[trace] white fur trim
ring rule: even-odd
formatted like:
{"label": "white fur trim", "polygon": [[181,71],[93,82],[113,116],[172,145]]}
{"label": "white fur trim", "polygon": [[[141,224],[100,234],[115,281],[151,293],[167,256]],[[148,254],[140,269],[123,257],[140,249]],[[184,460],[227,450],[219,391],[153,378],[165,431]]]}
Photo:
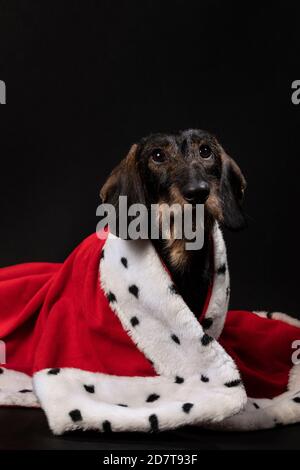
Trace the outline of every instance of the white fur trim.
{"label": "white fur trim", "polygon": [[[272,428],[277,426],[296,423],[300,421],[300,363],[292,367],[290,371],[287,387],[288,391],[272,399],[259,399],[249,398],[245,409],[236,415],[226,419],[221,424],[210,426],[215,428],[234,431],[247,431]],[[285,322],[293,326],[300,327],[300,321],[280,312],[272,312],[271,315],[266,311],[254,311],[253,313],[263,318],[268,318]]]}
{"label": "white fur trim", "polygon": [[[214,424],[207,426],[216,429],[221,429],[231,431],[248,431],[273,428],[278,426],[296,423],[300,421],[300,389],[296,390],[290,390],[272,399],[248,399],[245,409],[236,415],[225,419],[222,423]],[[299,383],[299,368],[297,371],[297,379]]]}
{"label": "white fur trim", "polygon": [[[201,382],[199,374],[188,377],[182,384],[170,380],[166,377],[121,377],[83,371],[78,369],[64,368],[57,374],[49,374],[49,369],[38,372],[34,377],[34,387],[48,418],[49,425],[53,432],[57,434],[76,429],[106,431],[108,426],[114,431],[148,431],[155,430],[151,426],[151,419],[156,420],[158,430],[170,429],[187,424],[199,424],[209,421],[217,422],[239,411],[244,404],[245,398],[242,387],[227,388],[216,385],[213,380],[208,383]],[[85,387],[89,388],[93,393],[88,392]]]}
{"label": "white fur trim", "polygon": [[208,307],[205,316],[206,319],[210,319],[213,321],[212,325],[208,329],[209,334],[217,339],[220,335],[223,329],[228,308],[230,293],[230,282],[229,271],[227,261],[226,248],[221,230],[217,224],[215,224],[213,232],[214,262],[214,269],[215,271],[213,280],[212,293]]}
{"label": "white fur trim", "polygon": [[277,312],[259,311],[253,311],[254,314],[263,318],[267,318],[284,322],[292,326],[296,326],[296,327],[300,328],[300,320],[297,319],[291,316],[281,312]]}
{"label": "white fur trim", "polygon": [[[141,351],[153,362],[158,377],[120,377],[68,368],[38,371],[33,380],[35,395],[32,391],[31,378],[24,374],[2,368],[0,376],[0,404],[36,407],[40,402],[46,413],[50,427],[55,434],[77,429],[93,429],[101,431],[150,431],[170,429],[187,424],[198,424],[219,429],[234,430],[264,429],[300,421],[300,365],[294,366],[291,371],[287,392],[273,399],[247,399],[243,386],[239,384],[240,376],[234,362],[214,338],[218,338],[223,328],[229,300],[229,275],[226,257],[226,250],[221,231],[216,224],[213,232],[215,273],[211,297],[205,317],[208,336],[180,296],[176,292],[170,279],[150,241],[124,241],[110,234],[104,246],[105,255],[100,264],[101,286],[111,300],[111,307],[128,333]],[[276,311],[271,318],[300,327],[300,321]],[[253,312],[262,317],[271,316],[266,312]]]}
{"label": "white fur trim", "polygon": [[300,364],[292,367],[289,376],[288,391],[272,399],[259,399],[249,398],[245,408],[241,412],[234,416],[227,418],[221,423],[216,423],[206,426],[211,428],[232,431],[248,431],[273,428],[278,426],[296,423],[300,421]]}
{"label": "white fur trim", "polygon": [[16,371],[0,367],[0,406],[11,406],[34,407],[40,407],[39,403],[33,391],[32,381],[31,377],[23,373]]}
{"label": "white fur trim", "polygon": [[[231,358],[217,342],[213,341],[207,346],[202,345],[201,340],[204,334],[203,329],[180,295],[172,292],[172,282],[169,275],[164,268],[152,244],[147,240],[130,241],[120,239],[110,233],[104,247],[105,255],[100,262],[100,272],[101,286],[108,296],[112,294],[116,300],[111,303],[111,307],[116,313],[124,328],[133,339],[141,351],[154,362],[154,367],[159,374],[170,376],[188,376],[198,373],[201,369],[204,374],[209,367],[209,372],[219,378],[220,384],[240,378],[237,369]],[[208,316],[218,320],[225,321],[221,317],[225,315],[225,307],[227,307],[226,290],[225,286],[228,282],[228,270],[226,264],[226,254],[220,248],[222,238],[219,231],[219,237],[216,252],[218,262],[216,270],[221,266],[226,266],[226,273],[215,274],[215,281],[208,309]],[[127,267],[122,264],[121,259],[126,259]]]}

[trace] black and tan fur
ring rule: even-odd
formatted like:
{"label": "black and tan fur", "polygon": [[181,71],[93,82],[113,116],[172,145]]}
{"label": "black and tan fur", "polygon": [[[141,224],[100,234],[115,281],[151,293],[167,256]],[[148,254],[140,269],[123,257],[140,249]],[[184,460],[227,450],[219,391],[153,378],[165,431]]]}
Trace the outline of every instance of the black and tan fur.
{"label": "black and tan fur", "polygon": [[186,251],[185,240],[168,239],[153,240],[154,245],[170,272],[179,292],[194,313],[198,315],[202,310],[212,273],[210,236],[214,220],[232,230],[238,230],[244,227],[245,221],[241,206],[246,185],[245,179],[240,169],[233,159],[229,157],[215,137],[206,131],[192,129],[173,134],[152,134],[132,146],[127,156],[113,171],[101,190],[102,202],[111,203],[117,208],[119,196],[124,195],[128,196],[128,204],[143,203],[148,207],[152,204],[187,204],[205,203],[205,240],[203,248],[197,251]]}

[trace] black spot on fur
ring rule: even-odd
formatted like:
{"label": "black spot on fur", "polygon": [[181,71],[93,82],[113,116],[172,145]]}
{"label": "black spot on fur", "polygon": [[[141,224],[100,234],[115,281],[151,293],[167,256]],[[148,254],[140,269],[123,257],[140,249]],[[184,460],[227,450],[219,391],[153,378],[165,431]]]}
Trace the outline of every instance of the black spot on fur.
{"label": "black spot on fur", "polygon": [[204,318],[201,323],[203,329],[205,329],[205,330],[210,328],[211,327],[213,323],[213,319],[210,317],[206,317],[208,318]]}
{"label": "black spot on fur", "polygon": [[116,406],[124,407],[128,407],[128,405],[124,404],[119,404]]}
{"label": "black spot on fur", "polygon": [[195,406],[191,403],[184,403],[182,407],[183,411],[188,414],[193,406]]}
{"label": "black spot on fur", "polygon": [[155,401],[159,399],[160,397],[160,396],[154,393],[152,394],[150,394],[146,400],[146,402],[150,403]]}
{"label": "black spot on fur", "polygon": [[107,433],[111,433],[112,431],[111,425],[110,421],[106,420],[107,421],[104,421],[102,425],[103,429],[103,432]]}
{"label": "black spot on fur", "polygon": [[272,312],[267,312],[267,314],[266,315],[268,319],[272,319],[273,313],[275,312],[270,311]]}
{"label": "black spot on fur", "polygon": [[178,291],[176,286],[174,285],[176,284],[173,284],[169,286],[169,289],[172,294],[178,294]]}
{"label": "black spot on fur", "polygon": [[81,421],[82,420],[82,416],[80,410],[76,409],[71,411],[70,410],[69,414],[73,422]]}
{"label": "black spot on fur", "polygon": [[209,344],[213,341],[213,338],[207,334],[206,333],[202,336],[201,341],[201,342],[203,346],[207,346]]}
{"label": "black spot on fur", "polygon": [[3,374],[4,372],[3,368],[0,368],[0,374]]}
{"label": "black spot on fur", "polygon": [[172,333],[171,338],[175,343],[180,344],[180,341],[178,337],[174,334],[173,335]]}
{"label": "black spot on fur", "polygon": [[20,392],[18,393],[32,393],[32,390],[28,389],[23,389],[18,391]]}
{"label": "black spot on fur", "polygon": [[300,403],[300,397],[297,397],[293,398],[293,401],[296,403]]}
{"label": "black spot on fur", "polygon": [[149,416],[149,422],[151,427],[151,431],[154,433],[157,433],[159,430],[158,418],[157,417],[155,414],[153,414]]}
{"label": "black spot on fur", "polygon": [[240,379],[236,379],[225,383],[224,385],[229,388],[230,388],[234,387],[239,386],[243,383],[242,382]]}
{"label": "black spot on fur", "polygon": [[225,263],[223,264],[218,268],[217,273],[217,274],[221,275],[222,274],[224,275],[226,272],[226,265]]}
{"label": "black spot on fur", "polygon": [[85,390],[89,393],[95,393],[95,386],[93,385],[84,385]]}
{"label": "black spot on fur", "polygon": [[104,249],[101,251],[100,260],[104,259]]}
{"label": "black spot on fur", "polygon": [[137,286],[135,285],[131,285],[131,287],[130,285],[128,289],[129,291],[129,292],[137,298],[138,298],[139,292],[139,290]]}
{"label": "black spot on fur", "polygon": [[107,298],[110,303],[116,302],[116,297],[110,290],[108,294],[107,293]]}
{"label": "black spot on fur", "polygon": [[175,383],[180,384],[181,384],[185,381],[184,380],[182,377],[178,376],[176,376],[175,379]]}
{"label": "black spot on fur", "polygon": [[226,297],[228,298],[230,293],[230,289],[229,285],[226,289]]}
{"label": "black spot on fur", "polygon": [[201,381],[205,383],[209,382],[209,378],[207,376],[203,375],[201,375]]}
{"label": "black spot on fur", "polygon": [[130,322],[133,327],[137,326],[139,323],[139,321],[137,317],[135,316],[131,318]]}
{"label": "black spot on fur", "polygon": [[56,375],[60,373],[60,368],[53,368],[51,369],[47,372],[49,375]]}
{"label": "black spot on fur", "polygon": [[257,409],[260,409],[259,405],[257,403],[253,402],[253,406]]}
{"label": "black spot on fur", "polygon": [[128,268],[128,263],[127,258],[123,257],[121,258],[121,262],[125,268]]}

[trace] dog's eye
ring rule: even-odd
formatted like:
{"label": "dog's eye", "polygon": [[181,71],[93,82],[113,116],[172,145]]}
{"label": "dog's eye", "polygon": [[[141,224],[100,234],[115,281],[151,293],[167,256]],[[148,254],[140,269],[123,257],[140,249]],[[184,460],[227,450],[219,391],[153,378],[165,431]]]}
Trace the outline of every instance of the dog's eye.
{"label": "dog's eye", "polygon": [[199,149],[200,156],[205,159],[211,158],[212,152],[211,148],[207,145],[201,145]]}
{"label": "dog's eye", "polygon": [[151,156],[152,160],[156,163],[162,163],[166,160],[166,156],[164,152],[163,151],[159,149],[156,149],[152,151]]}

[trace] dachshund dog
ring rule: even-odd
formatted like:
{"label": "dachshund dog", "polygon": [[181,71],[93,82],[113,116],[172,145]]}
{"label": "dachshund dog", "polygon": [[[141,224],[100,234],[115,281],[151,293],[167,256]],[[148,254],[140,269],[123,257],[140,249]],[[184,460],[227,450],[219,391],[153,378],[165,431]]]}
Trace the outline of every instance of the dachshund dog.
{"label": "dachshund dog", "polygon": [[189,251],[185,249],[185,240],[171,239],[152,240],[157,252],[168,269],[179,292],[193,313],[198,316],[203,308],[208,287],[211,281],[212,271],[211,255],[212,251],[210,234],[215,220],[221,225],[231,230],[239,230],[245,226],[245,217],[242,210],[242,204],[246,181],[240,169],[233,159],[227,155],[215,137],[206,131],[189,129],[175,134],[153,134],[142,139],[139,143],[132,146],[127,156],[113,171],[101,190],[100,194],[103,202],[112,204],[117,210],[119,196],[127,196],[129,204],[140,203],[149,208],[151,204],[183,204],[204,204],[205,224],[204,230],[205,240],[201,250]]}

